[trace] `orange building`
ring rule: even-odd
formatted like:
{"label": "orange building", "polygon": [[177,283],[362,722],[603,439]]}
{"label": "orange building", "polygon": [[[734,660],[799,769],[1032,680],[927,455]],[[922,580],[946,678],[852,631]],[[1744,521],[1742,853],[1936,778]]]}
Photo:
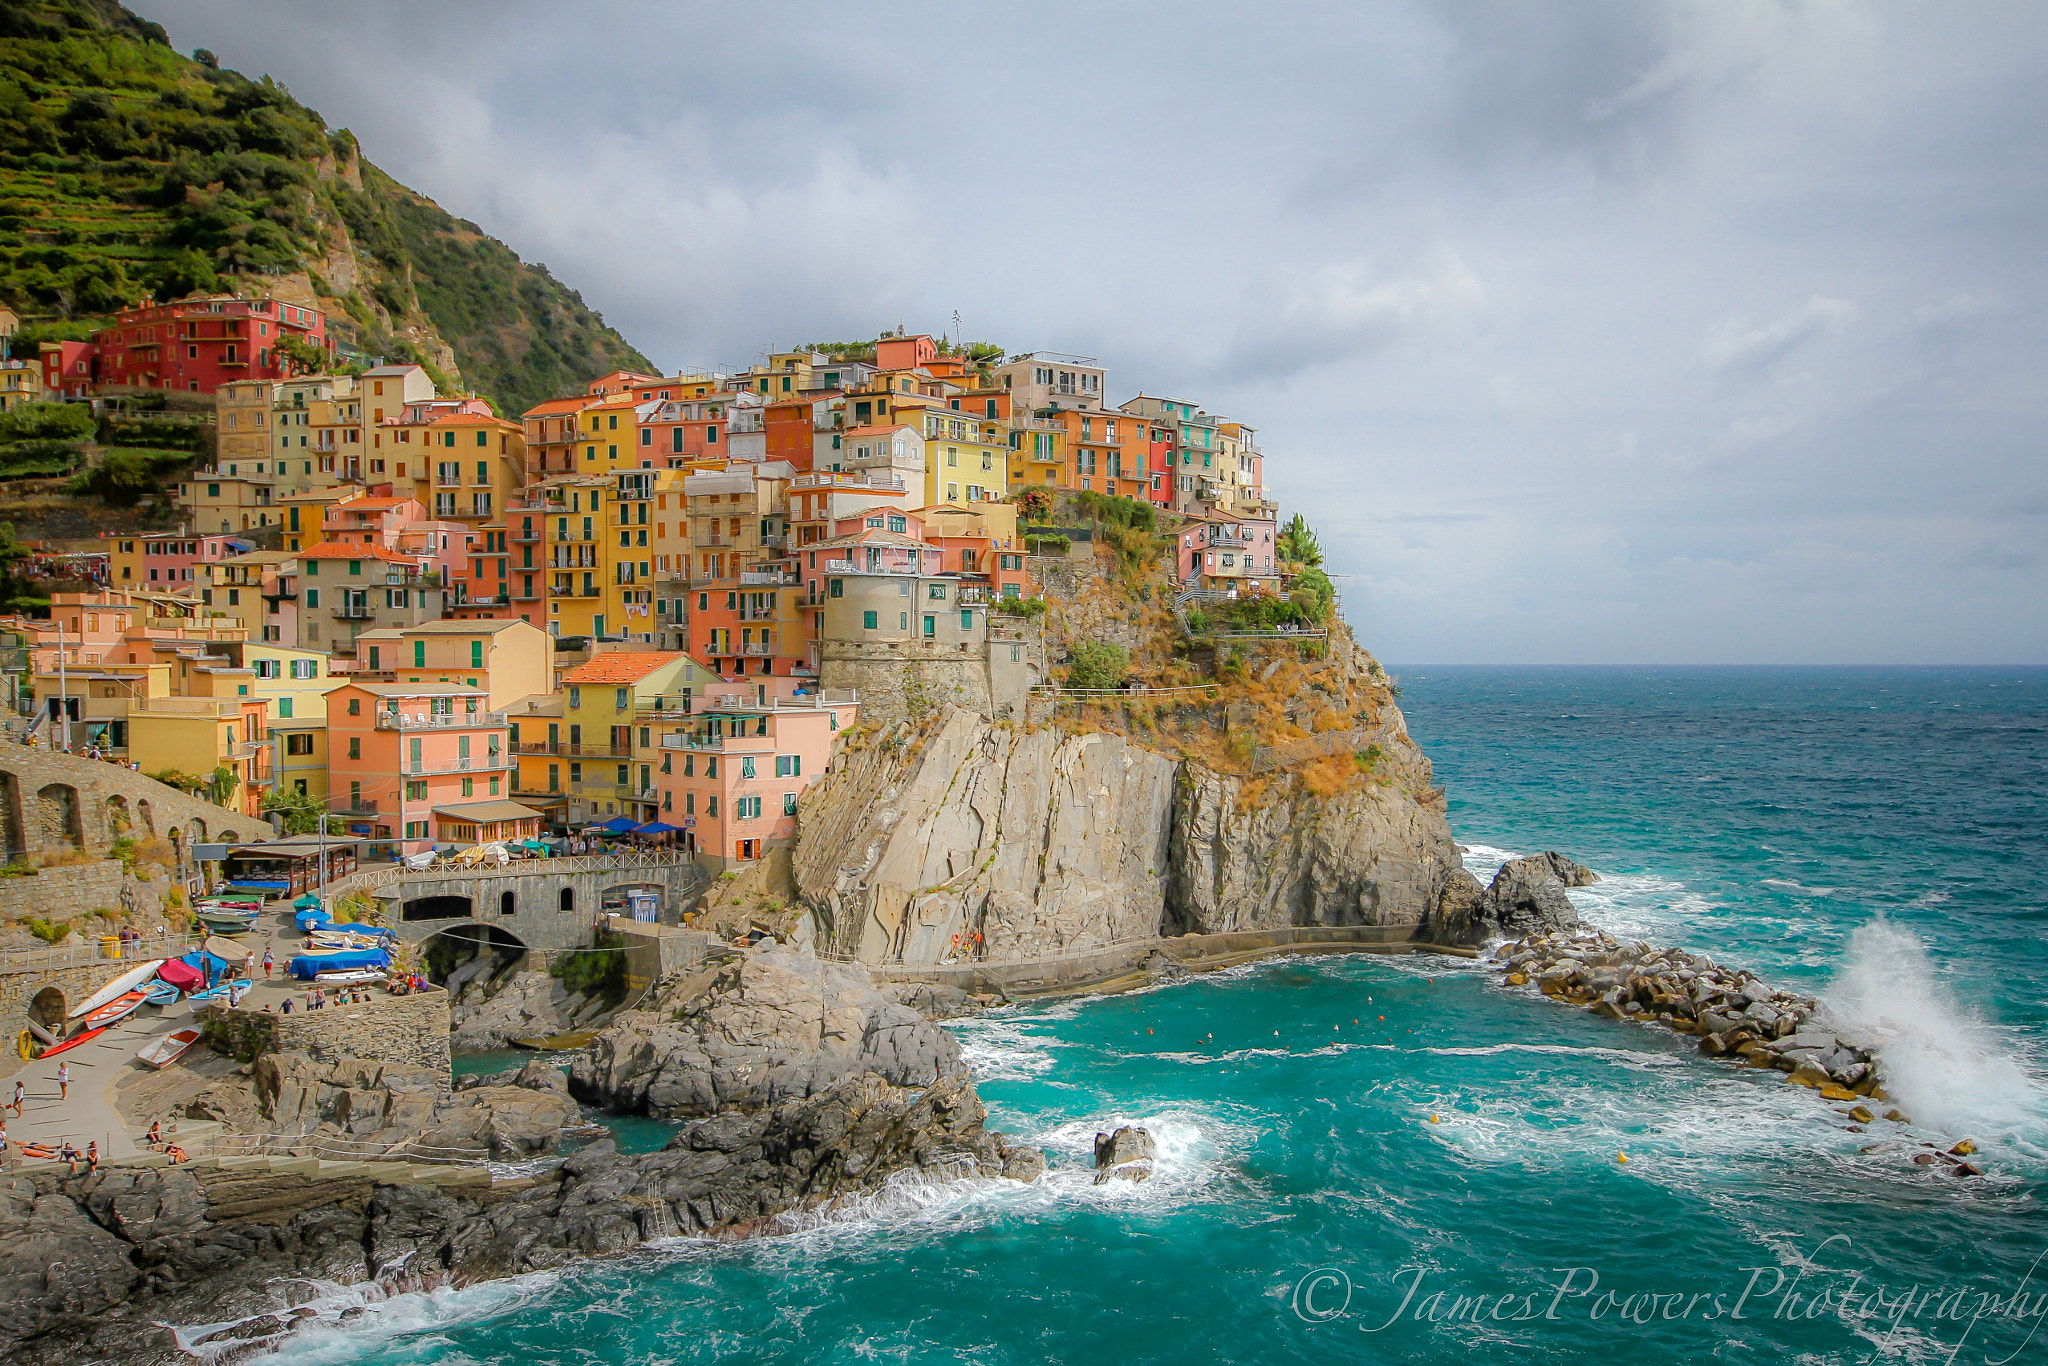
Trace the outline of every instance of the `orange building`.
{"label": "orange building", "polygon": [[519,814],[505,811],[513,768],[504,713],[490,710],[485,689],[450,683],[349,683],[327,694],[331,793],[344,799],[335,808],[372,839],[398,841],[407,853],[423,851],[435,843],[539,834],[541,814],[522,807]]}
{"label": "orange building", "polygon": [[771,843],[791,839],[802,792],[828,770],[836,735],[854,722],[858,710],[852,692],[766,698],[734,689],[694,699],[691,712],[661,727],[655,750],[661,758],[655,782],[659,797],[659,821],[683,829],[685,846],[715,868],[762,857]]}

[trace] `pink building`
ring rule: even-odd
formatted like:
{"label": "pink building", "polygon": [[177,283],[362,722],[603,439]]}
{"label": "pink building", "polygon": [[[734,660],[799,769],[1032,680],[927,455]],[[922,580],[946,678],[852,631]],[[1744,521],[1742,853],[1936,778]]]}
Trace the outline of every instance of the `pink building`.
{"label": "pink building", "polygon": [[765,698],[751,688],[697,698],[678,724],[664,726],[653,753],[658,753],[659,821],[683,830],[683,844],[715,868],[762,857],[770,843],[792,839],[801,794],[827,770],[838,733],[853,724],[858,709],[852,692],[830,690],[808,697]]}
{"label": "pink building", "polygon": [[437,843],[465,843],[530,837],[540,832],[541,814],[508,800],[513,771],[505,713],[489,710],[486,690],[448,683],[348,683],[328,693],[330,779],[336,812],[350,818],[351,831],[373,839],[395,841],[407,853],[423,851]]}
{"label": "pink building", "polygon": [[142,554],[143,577],[141,582],[122,586],[164,591],[174,591],[195,585],[206,577],[196,572],[196,565],[213,563],[248,552],[254,548],[254,542],[229,536],[183,536],[145,539]]}

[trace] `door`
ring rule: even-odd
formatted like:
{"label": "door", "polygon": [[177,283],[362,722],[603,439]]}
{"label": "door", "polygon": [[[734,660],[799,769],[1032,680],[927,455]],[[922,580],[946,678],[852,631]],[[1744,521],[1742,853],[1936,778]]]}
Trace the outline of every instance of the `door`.
{"label": "door", "polygon": [[927,639],[934,639],[936,632],[936,616],[926,614],[923,618],[923,636]]}

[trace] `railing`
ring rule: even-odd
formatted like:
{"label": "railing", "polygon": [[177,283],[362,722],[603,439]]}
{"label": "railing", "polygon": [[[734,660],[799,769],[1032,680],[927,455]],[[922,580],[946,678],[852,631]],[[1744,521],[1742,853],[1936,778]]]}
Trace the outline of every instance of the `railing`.
{"label": "railing", "polygon": [[760,586],[797,586],[800,582],[800,576],[776,571],[743,571],[738,576],[741,587]]}
{"label": "railing", "polygon": [[403,771],[406,776],[420,776],[501,771],[512,766],[510,756],[492,752],[484,756],[460,756],[455,758],[416,763],[408,762]]}
{"label": "railing", "polygon": [[150,959],[176,957],[201,944],[205,936],[181,933],[173,935],[151,936],[123,945],[120,959],[108,958],[101,952],[98,937],[41,948],[0,949],[0,972],[41,971],[104,962],[114,973]]}
{"label": "railing", "polygon": [[507,714],[500,711],[480,711],[460,713],[438,713],[396,714],[381,711],[375,718],[375,728],[381,730],[424,730],[504,727],[507,723]]}
{"label": "railing", "polygon": [[514,751],[520,754],[551,755],[582,758],[615,758],[630,757],[631,747],[619,747],[609,742],[589,744],[578,742],[552,741],[523,741],[513,746]]}
{"label": "railing", "polygon": [[775,652],[773,642],[747,642],[742,644],[741,651],[743,655],[754,657],[765,657],[772,656]]}
{"label": "railing", "polygon": [[334,618],[344,620],[368,620],[373,618],[374,611],[368,604],[351,604],[331,609],[331,614]]}

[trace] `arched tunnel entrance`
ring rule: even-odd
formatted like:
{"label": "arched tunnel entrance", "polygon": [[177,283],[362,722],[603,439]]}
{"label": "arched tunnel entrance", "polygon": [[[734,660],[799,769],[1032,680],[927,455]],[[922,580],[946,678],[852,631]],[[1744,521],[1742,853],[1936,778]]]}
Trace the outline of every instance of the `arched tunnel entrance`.
{"label": "arched tunnel entrance", "polygon": [[435,895],[407,900],[402,907],[402,919],[407,922],[433,920],[468,918],[474,914],[471,898],[461,895]]}
{"label": "arched tunnel entrance", "polygon": [[27,1015],[31,1021],[54,1033],[61,1033],[67,1010],[67,999],[65,993],[57,987],[47,987],[38,992],[29,1003]]}
{"label": "arched tunnel entrance", "polygon": [[517,936],[497,926],[473,922],[449,927],[426,938],[421,948],[428,978],[457,995],[472,984],[482,987],[514,968],[528,953],[527,945]]}

